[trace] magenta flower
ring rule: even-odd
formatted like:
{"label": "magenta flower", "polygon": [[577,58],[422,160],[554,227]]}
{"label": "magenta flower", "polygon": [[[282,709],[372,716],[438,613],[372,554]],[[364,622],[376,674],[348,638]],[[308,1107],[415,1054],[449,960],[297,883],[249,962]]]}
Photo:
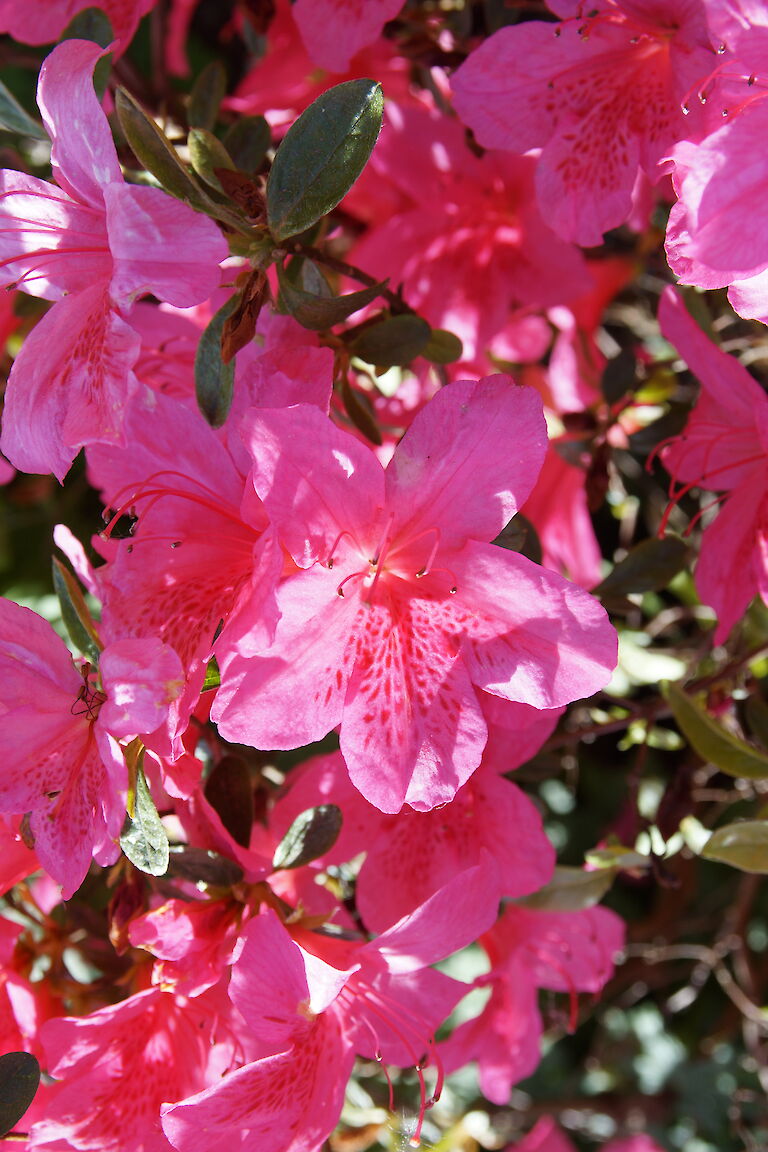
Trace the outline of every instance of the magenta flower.
{"label": "magenta flower", "polygon": [[196,1090],[205,1081],[212,1029],[218,1005],[201,997],[191,1002],[151,988],[85,1016],[50,1019],[41,1030],[41,1039],[48,1058],[48,1068],[58,1082],[52,1087],[44,1118],[31,1127],[29,1149],[77,1148],[116,1152],[170,1152],[170,1146],[160,1127],[160,1106],[164,1101]]}
{"label": "magenta flower", "polygon": [[577,992],[599,993],[613,972],[614,958],[624,941],[624,924],[615,913],[599,906],[574,912],[539,911],[509,904],[491,930],[481,939],[492,965],[488,974],[477,979],[477,985],[491,987],[491,996],[480,1015],[460,1025],[441,1048],[447,1071],[453,1071],[471,1060],[477,1060],[481,1090],[495,1104],[507,1104],[512,1085],[533,1072],[539,1062],[542,1022],[538,1006],[539,987],[569,994],[571,1006],[569,1024],[573,1029],[577,1021]]}
{"label": "magenta flower", "polygon": [[397,812],[405,802],[422,811],[448,801],[479,764],[487,732],[477,691],[552,709],[604,686],[616,661],[616,637],[600,604],[574,586],[516,554],[479,542],[495,537],[529,494],[546,448],[541,398],[500,375],[480,381],[449,384],[416,416],[385,472],[372,451],[307,406],[251,413],[243,423],[254,460],[253,482],[285,547],[301,570],[278,588],[279,621],[272,647],[247,659],[234,652],[222,665],[222,685],[211,713],[226,738],[264,748],[291,748],[312,742],[341,724],[341,749],[354,784],[381,811]]}
{"label": "magenta flower", "polygon": [[[494,150],[478,158],[468,147],[459,121],[431,115],[423,108],[396,105],[388,101],[385,125],[372,157],[370,174],[349,197],[353,210],[375,209],[369,230],[352,250],[351,260],[378,276],[403,284],[404,296],[433,326],[449,329],[462,339],[465,360],[483,362],[490,347],[513,319],[525,318],[531,310],[562,304],[585,293],[591,282],[580,252],[553,232],[540,213],[534,187],[536,160]],[[382,209],[381,202],[387,194],[400,201],[394,211]],[[545,325],[545,349],[551,332]]]}
{"label": "magenta flower", "polygon": [[366,943],[293,927],[291,936],[271,909],[250,921],[235,958],[229,995],[244,1022],[243,1045],[251,1054],[250,1061],[207,1089],[162,1110],[163,1129],[173,1145],[184,1152],[198,1149],[203,1134],[207,1152],[268,1147],[274,1152],[301,1152],[318,1147],[337,1123],[355,1054],[405,1067],[416,1066],[421,1085],[421,1119],[428,1104],[422,1068],[425,1052],[438,1071],[435,1097],[439,1096],[442,1074],[432,1035],[467,988],[429,966],[472,941],[495,917],[497,904],[486,888],[487,869],[483,866],[468,870],[377,939]]}
{"label": "magenta flower", "polygon": [[[0,31],[7,33],[20,42],[30,44],[45,44],[58,40],[67,26],[77,14],[85,8],[92,7],[91,0],[37,0],[33,6],[23,0],[0,0]],[[110,21],[115,38],[121,52],[126,50],[140,20],[154,6],[155,0],[100,0],[98,7],[104,10]]]}
{"label": "magenta flower", "polygon": [[139,337],[123,319],[138,296],[149,293],[180,307],[190,306],[206,299],[220,282],[219,264],[228,249],[215,224],[155,188],[124,183],[108,124],[93,89],[92,70],[104,51],[90,41],[68,40],[58,46],[45,61],[39,77],[38,102],[52,142],[52,164],[57,186],[12,170],[0,171],[0,284],[18,284],[30,293],[58,302],[28,336],[12,368],[5,403],[2,450],[15,466],[27,472],[53,472],[61,481],[80,446],[91,442],[124,443],[122,424],[127,405],[140,386],[131,372],[139,351]]}
{"label": "magenta flower", "polygon": [[128,782],[119,739],[155,731],[166,720],[170,703],[181,689],[181,669],[176,655],[158,640],[126,640],[107,646],[100,660],[100,686],[88,664],[78,670],[63,642],[42,617],[9,601],[0,600],[0,666],[4,685],[0,734],[0,761],[4,767],[0,787],[0,812],[27,813],[39,862],[62,887],[65,900],[78,889],[94,854],[101,863],[111,862],[117,855],[116,841],[125,815],[123,792]]}
{"label": "magenta flower", "polygon": [[352,58],[363,48],[373,43],[378,37],[387,21],[396,17],[403,6],[403,0],[367,0],[362,4],[357,0],[296,0],[292,13],[302,40],[312,60],[323,69],[335,73],[345,73],[350,66]]}
{"label": "magenta flower", "polygon": [[592,4],[551,0],[549,7],[564,19],[558,24],[531,21],[500,29],[480,46],[458,70],[451,81],[456,108],[483,146],[522,152],[542,148],[536,179],[541,210],[547,222],[563,237],[586,246],[601,244],[603,233],[627,220],[632,208],[633,189],[641,172],[654,181],[664,172],[661,163],[678,140],[691,137],[693,116],[684,117],[682,105],[688,93],[706,78],[716,63],[701,5],[690,0],[600,0]]}
{"label": "magenta flower", "polygon": [[680,487],[669,492],[675,502],[694,487],[726,494],[713,502],[724,501],[718,515],[704,531],[695,576],[697,589],[703,602],[714,609],[719,621],[713,638],[716,644],[723,643],[756,594],[768,605],[768,396],[742,365],[710,342],[688,313],[680,297],[669,287],[661,298],[658,321],[666,338],[673,343],[703,386],[700,397],[682,435],[663,451],[663,463]]}

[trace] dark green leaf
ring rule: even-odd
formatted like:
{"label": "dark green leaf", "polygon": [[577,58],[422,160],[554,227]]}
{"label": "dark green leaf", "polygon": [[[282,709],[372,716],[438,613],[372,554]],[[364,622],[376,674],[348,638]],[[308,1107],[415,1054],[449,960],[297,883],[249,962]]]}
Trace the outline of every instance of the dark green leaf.
{"label": "dark green leaf", "polygon": [[540,541],[536,530],[530,521],[520,513],[517,513],[494,540],[493,544],[521,554],[536,563],[541,565],[542,557],[542,550]]}
{"label": "dark green leaf", "polygon": [[93,6],[83,9],[76,14],[66,27],[61,36],[61,40],[74,39],[89,40],[106,49],[114,39],[114,34],[109,18],[101,8]]}
{"label": "dark green leaf", "polygon": [[267,184],[267,209],[269,228],[278,240],[301,233],[335,207],[358,178],[370,155],[381,128],[383,108],[383,93],[380,85],[369,79],[356,79],[333,87],[313,102],[287,132],[276,153]]}
{"label": "dark green leaf", "polygon": [[671,536],[663,539],[651,538],[644,540],[629,551],[626,555],[594,590],[594,594],[603,599],[624,597],[632,593],[640,593],[665,589],[676,574],[686,567],[689,561],[690,549],[683,540]]}
{"label": "dark green leaf", "polygon": [[611,404],[615,403],[621,399],[629,392],[633,391],[637,380],[637,362],[634,352],[630,349],[621,349],[617,355],[607,362],[602,374],[601,383],[601,389],[606,400]]}
{"label": "dark green leaf", "polygon": [[119,87],[115,94],[115,104],[119,122],[126,139],[137,158],[147,171],[153,175],[165,190],[174,196],[196,207],[202,206],[200,192],[172,146],[151,118],[131,95]]}
{"label": "dark green leaf", "polygon": [[441,329],[433,329],[426,346],[421,353],[424,358],[433,363],[444,365],[452,363],[460,359],[463,351],[462,341],[454,333]]}
{"label": "dark green leaf", "polygon": [[234,170],[234,166],[223,144],[210,132],[201,128],[192,128],[188,136],[188,144],[192,166],[195,171],[205,182],[218,191],[222,191],[222,185],[215,172],[216,168]]}
{"label": "dark green leaf", "polygon": [[306,290],[293,284],[282,268],[278,267],[278,277],[282,302],[286,310],[305,328],[318,331],[333,327],[374,300],[386,285],[386,280],[373,287],[340,296],[330,296]]}
{"label": "dark green leaf", "polygon": [[120,845],[127,858],[141,871],[153,876],[163,876],[168,869],[169,855],[169,845],[167,836],[150,793],[142,768],[137,768],[135,800],[133,816],[128,816],[120,836]]}
{"label": "dark green leaf", "polygon": [[35,1096],[40,1080],[40,1066],[35,1056],[25,1051],[13,1051],[0,1055],[0,1139],[10,1132],[28,1110]]}
{"label": "dark green leaf", "polygon": [[334,845],[340,832],[342,823],[342,813],[336,805],[328,804],[311,808],[301,813],[293,822],[275,851],[273,862],[273,869],[288,869],[300,867],[323,855]]}
{"label": "dark green leaf", "polygon": [[223,137],[223,142],[236,167],[244,173],[252,174],[258,171],[264,162],[267,152],[271,145],[271,132],[269,124],[263,116],[241,117],[227,131]]}
{"label": "dark green leaf", "polygon": [[64,623],[71,641],[92,665],[97,665],[101,649],[101,644],[95,624],[85,601],[82,590],[74,576],[54,557],[52,564],[54,589],[58,598]]}
{"label": "dark green leaf", "polygon": [[594,871],[586,871],[582,869],[566,867],[557,867],[550,883],[536,892],[515,902],[526,907],[554,911],[577,911],[597,904],[611,887],[615,873],[615,867],[602,867]]}
{"label": "dark green leaf", "polygon": [[382,443],[381,433],[371,410],[357,391],[352,388],[346,375],[342,379],[340,389],[346,412],[354,425],[373,443],[378,445]]}
{"label": "dark green leaf", "polygon": [[350,349],[354,355],[375,366],[385,368],[410,364],[415,357],[423,353],[430,338],[431,330],[428,324],[420,317],[412,314],[406,314],[386,318],[379,323],[363,330],[351,342]]}
{"label": "dark green leaf", "polygon": [[226,91],[227,77],[225,68],[219,60],[214,60],[203,69],[196,80],[190,93],[187,111],[187,122],[190,128],[212,130],[215,125],[220,105]]}
{"label": "dark green leaf", "polygon": [[244,875],[243,871],[237,863],[213,851],[186,845],[177,845],[169,848],[169,863],[166,875],[214,887],[229,887],[242,881]]}
{"label": "dark green leaf", "polygon": [[201,335],[195,359],[195,383],[197,402],[201,412],[212,427],[218,428],[225,422],[232,402],[234,383],[234,361],[224,364],[221,353],[221,338],[225,322],[237,304],[237,296],[225,303],[213,317]]}
{"label": "dark green leaf", "polygon": [[679,728],[690,744],[704,760],[713,764],[726,774],[736,777],[759,779],[768,778],[768,757],[739,738],[730,734],[696,702],[674,683],[666,686],[665,695]]}
{"label": "dark green leaf", "polygon": [[207,801],[217,813],[224,827],[238,844],[244,847],[249,846],[254,814],[253,791],[248,765],[240,757],[233,755],[225,755],[215,765],[204,785],[204,793]]}
{"label": "dark green leaf", "polygon": [[714,832],[702,849],[701,855],[706,858],[721,861],[746,872],[768,874],[768,822],[760,820],[747,820],[725,825]]}
{"label": "dark green leaf", "polygon": [[26,136],[47,141],[48,137],[43,127],[28,115],[4,84],[0,81],[0,128]]}

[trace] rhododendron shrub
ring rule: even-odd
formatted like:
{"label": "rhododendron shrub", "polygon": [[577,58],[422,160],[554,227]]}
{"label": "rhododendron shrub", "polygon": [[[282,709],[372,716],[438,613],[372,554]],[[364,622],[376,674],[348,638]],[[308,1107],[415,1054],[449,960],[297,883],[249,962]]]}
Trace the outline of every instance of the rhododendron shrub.
{"label": "rhododendron shrub", "polygon": [[0,89],[0,367],[4,380],[0,444],[0,1142],[46,1152],[378,1152],[407,1146],[478,1152],[738,1152],[768,1146],[765,1020],[768,841],[768,419],[762,126],[768,54],[765,6],[750,0],[316,1],[0,1],[4,79]]}

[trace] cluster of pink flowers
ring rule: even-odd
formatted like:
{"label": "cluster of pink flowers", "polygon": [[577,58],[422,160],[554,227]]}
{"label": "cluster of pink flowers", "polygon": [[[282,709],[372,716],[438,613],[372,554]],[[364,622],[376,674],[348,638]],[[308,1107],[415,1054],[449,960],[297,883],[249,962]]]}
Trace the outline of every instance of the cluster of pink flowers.
{"label": "cluster of pink flowers", "polygon": [[[202,330],[251,268],[231,229],[149,183],[131,182],[92,79],[105,50],[86,39],[64,39],[44,60],[37,101],[51,144],[52,181],[12,170],[0,171],[0,284],[51,303],[19,348],[7,385],[0,447],[13,469],[65,478],[82,448],[88,481],[107,512],[90,554],[62,527],[55,539],[99,609],[82,655],[74,658],[46,620],[8,600],[0,601],[0,892],[28,877],[44,923],[101,866],[114,866],[109,938],[130,963],[117,996],[94,996],[81,1011],[22,970],[17,925],[0,917],[0,1029],[5,1050],[31,1050],[50,1075],[27,1117],[30,1150],[316,1152],[337,1125],[356,1058],[416,1071],[420,1092],[413,1142],[447,1075],[473,1060],[484,1095],[500,1106],[541,1059],[540,988],[564,994],[575,1027],[579,993],[600,993],[625,939],[622,921],[609,909],[542,910],[524,899],[551,882],[556,858],[536,806],[506,775],[538,752],[566,706],[605,688],[617,663],[617,634],[591,588],[602,576],[584,466],[569,453],[568,416],[595,400],[605,357],[595,337],[600,313],[628,273],[588,252],[618,225],[644,227],[656,201],[673,200],[667,235],[669,266],[683,284],[725,288],[740,315],[768,320],[768,239],[759,192],[768,170],[752,149],[766,113],[768,33],[737,0],[549,0],[553,19],[525,21],[490,35],[454,72],[435,66],[430,88],[416,88],[382,29],[402,8],[400,0],[303,0],[278,6],[267,53],[226,100],[231,115],[266,113],[278,136],[317,92],[344,78],[370,74],[385,85],[384,126],[368,167],[341,206],[352,233],[343,260],[392,285],[430,326],[459,336],[463,353],[438,373],[423,357],[386,393],[330,330],[320,335],[266,305],[250,342],[236,353],[235,398],[225,423],[214,429],[197,408],[193,361]],[[663,333],[702,383],[701,398],[684,434],[662,451],[675,499],[698,484],[726,502],[704,535],[696,576],[701,599],[717,613],[720,644],[757,594],[768,604],[768,398],[744,368],[709,342],[669,287],[659,317]],[[238,831],[217,812],[205,784],[246,749],[273,752],[305,748],[330,736],[332,751],[303,758]],[[210,881],[182,869],[166,885],[136,872],[120,852],[127,812],[135,827],[143,802],[161,815],[180,855],[227,867]],[[53,40],[85,3],[47,0],[32,23],[29,4],[0,0],[0,27],[26,43]],[[544,565],[493,543],[521,509],[540,531]],[[341,829],[304,858],[284,859],[297,826],[340,811]],[[152,0],[103,2],[122,54]],[[486,970],[469,986],[434,966],[471,944]],[[380,428],[379,445],[352,428],[338,397],[340,379]],[[180,73],[191,5],[176,1],[170,13],[169,64]],[[485,1006],[438,1041],[436,1035],[471,987],[489,990]],[[570,1147],[553,1126],[538,1126],[516,1148],[554,1152]],[[611,1143],[612,1152],[654,1152],[641,1136]]]}

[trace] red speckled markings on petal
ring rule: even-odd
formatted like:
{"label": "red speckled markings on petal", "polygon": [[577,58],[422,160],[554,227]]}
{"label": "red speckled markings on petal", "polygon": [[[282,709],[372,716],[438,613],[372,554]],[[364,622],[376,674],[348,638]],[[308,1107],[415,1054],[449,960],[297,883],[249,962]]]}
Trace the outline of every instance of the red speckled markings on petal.
{"label": "red speckled markings on petal", "polygon": [[354,638],[354,666],[345,703],[340,742],[353,781],[367,799],[385,812],[397,812],[405,801],[418,809],[429,809],[451,800],[457,789],[479,764],[488,731],[462,659],[459,634],[451,625],[451,611],[439,601],[403,595],[393,592],[358,613]]}

